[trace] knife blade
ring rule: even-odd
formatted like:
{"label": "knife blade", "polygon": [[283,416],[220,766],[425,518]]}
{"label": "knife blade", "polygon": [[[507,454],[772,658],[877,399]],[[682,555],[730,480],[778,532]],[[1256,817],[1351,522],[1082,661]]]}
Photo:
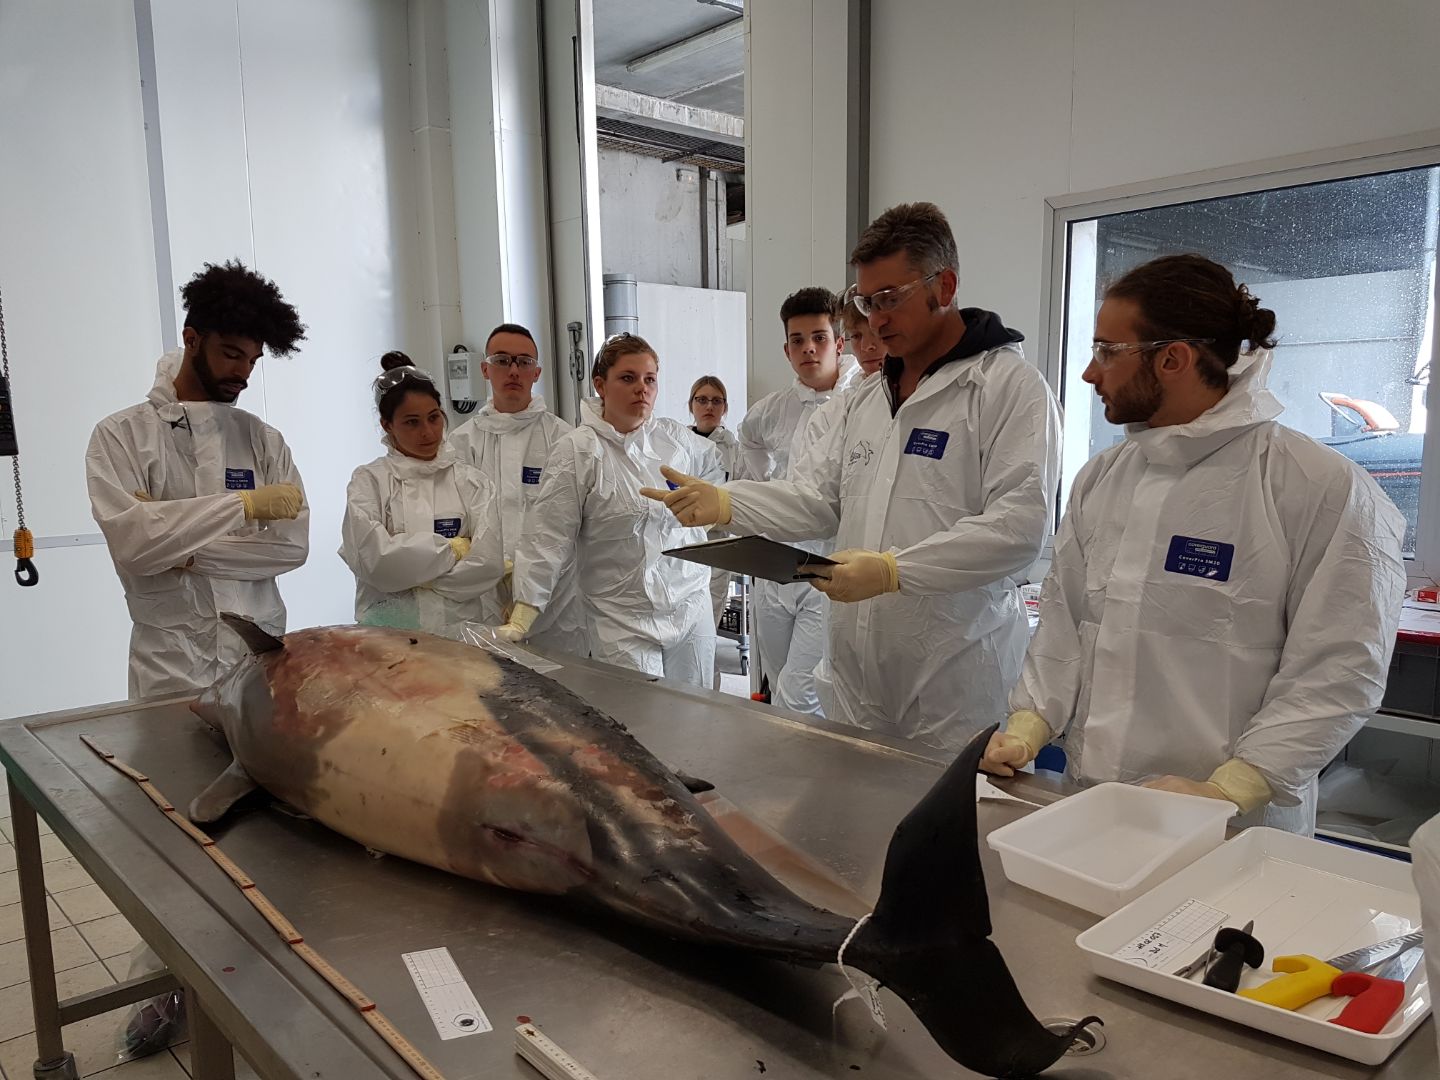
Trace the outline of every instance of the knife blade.
{"label": "knife blade", "polygon": [[1412,932],[1342,954],[1327,961],[1332,966],[1342,971],[1360,971],[1392,956],[1397,956],[1423,943],[1423,930]]}

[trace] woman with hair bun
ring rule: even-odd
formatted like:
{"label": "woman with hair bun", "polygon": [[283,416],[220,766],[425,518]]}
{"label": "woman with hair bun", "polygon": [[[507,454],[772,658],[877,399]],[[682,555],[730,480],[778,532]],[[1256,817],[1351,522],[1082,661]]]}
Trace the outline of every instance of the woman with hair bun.
{"label": "woman with hair bun", "polygon": [[355,470],[348,488],[340,555],[356,576],[356,623],[416,629],[457,639],[464,623],[481,621],[484,599],[505,574],[496,498],[486,475],[458,458],[446,438],[446,418],[439,390],[429,374],[413,365],[403,352],[391,352],[382,357],[382,373],[372,384],[387,453]]}
{"label": "woman with hair bun", "polygon": [[640,487],[663,483],[662,465],[718,481],[724,475],[716,446],[673,419],[652,416],[658,388],[658,359],[653,348],[639,336],[624,334],[607,339],[597,355],[591,374],[598,398],[582,401],[582,423],[556,444],[536,498],[527,511],[525,535],[516,550],[513,587],[516,604],[498,636],[511,641],[523,640],[550,600],[561,570],[574,560],[576,579],[587,610],[592,658],[699,686],[711,685],[716,638],[705,566],[665,556],[664,550],[705,540],[705,529],[681,527],[665,508],[640,496]]}
{"label": "woman with hair bun", "polygon": [[1109,287],[1097,318],[1091,363],[1084,372],[1112,423],[1126,424],[1126,440],[1087,462],[1074,483],[1040,601],[1040,623],[1011,698],[1007,730],[992,737],[983,766],[1006,776],[1063,733],[1068,773],[1082,783],[1120,781],[1232,801],[1241,821],[1308,833],[1314,830],[1318,775],[1380,705],[1406,583],[1401,551],[1405,520],[1369,476],[1345,456],[1274,420],[1283,409],[1267,388],[1276,317],[1222,266],[1195,254],[1160,258],[1134,269]]}

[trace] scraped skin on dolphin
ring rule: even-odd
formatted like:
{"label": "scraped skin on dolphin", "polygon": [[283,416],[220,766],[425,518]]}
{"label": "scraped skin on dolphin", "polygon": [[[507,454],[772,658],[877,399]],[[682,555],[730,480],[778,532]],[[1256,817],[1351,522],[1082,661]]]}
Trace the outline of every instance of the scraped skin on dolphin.
{"label": "scraped skin on dolphin", "polygon": [[[190,807],[194,821],[214,821],[256,784],[359,844],[494,885],[591,903],[676,938],[806,962],[833,962],[855,923],[797,897],[745,854],[699,805],[686,785],[613,720],[549,679],[481,649],[415,632],[372,627],[315,628],[274,639],[246,620],[225,616],[253,652],[200,698],[194,711],[225,734],[236,760]],[[877,908],[846,949],[846,963],[867,972],[901,996],[951,1058],[982,1075],[1005,1078],[1035,1076],[1058,1060],[1090,1017],[1068,1032],[1050,1033],[1031,1015],[993,942],[976,832],[974,780],[989,732],[980,732],[898,828],[890,844]]]}

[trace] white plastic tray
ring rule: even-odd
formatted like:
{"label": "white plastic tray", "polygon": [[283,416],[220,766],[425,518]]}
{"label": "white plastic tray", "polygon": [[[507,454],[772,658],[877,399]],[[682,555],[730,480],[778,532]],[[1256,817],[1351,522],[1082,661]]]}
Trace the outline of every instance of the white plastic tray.
{"label": "white plastic tray", "polygon": [[1254,918],[1254,934],[1266,947],[1266,963],[1259,972],[1247,969],[1240,986],[1254,987],[1274,976],[1268,965],[1274,956],[1304,952],[1325,959],[1417,929],[1421,924],[1420,906],[1405,863],[1267,828],[1254,828],[1241,833],[1076,938],[1097,974],[1165,998],[1290,1040],[1369,1065],[1381,1065],[1430,1012],[1430,993],[1423,964],[1409,978],[1407,1000],[1382,1032],[1374,1036],[1325,1022],[1340,1012],[1347,1000],[1325,997],[1294,1013],[1208,987],[1195,978],[1186,981],[1170,974],[1208,949],[1214,933],[1208,933],[1191,944],[1172,947],[1154,961],[1156,968],[1115,956],[1191,899],[1226,912],[1225,925],[1240,926]]}
{"label": "white plastic tray", "polygon": [[1226,823],[1236,810],[1232,802],[1117,783],[1101,783],[990,832],[986,842],[1001,855],[1003,870],[1011,881],[1099,915],[1109,915],[1223,842]]}

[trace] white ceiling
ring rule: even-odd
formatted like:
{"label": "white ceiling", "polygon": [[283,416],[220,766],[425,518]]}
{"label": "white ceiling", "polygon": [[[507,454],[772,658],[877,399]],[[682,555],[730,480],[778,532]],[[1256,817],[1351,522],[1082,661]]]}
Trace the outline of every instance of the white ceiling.
{"label": "white ceiling", "polygon": [[626,63],[676,42],[734,21],[741,16],[733,9],[742,6],[741,0],[724,0],[724,6],[699,0],[593,0],[596,82],[738,116],[744,115],[744,38],[739,36],[672,62],[636,73],[627,72]]}

